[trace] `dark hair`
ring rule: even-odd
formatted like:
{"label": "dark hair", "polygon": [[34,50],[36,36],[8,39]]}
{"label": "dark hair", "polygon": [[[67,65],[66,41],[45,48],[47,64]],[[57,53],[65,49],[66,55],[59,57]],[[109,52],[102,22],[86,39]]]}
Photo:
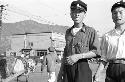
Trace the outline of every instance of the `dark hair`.
{"label": "dark hair", "polygon": [[48,48],[49,52],[54,52],[55,50],[55,48],[54,47],[50,47]]}
{"label": "dark hair", "polygon": [[113,10],[119,7],[121,7],[125,8],[125,2],[121,1],[116,3],[112,6],[111,11],[112,13],[113,11]]}

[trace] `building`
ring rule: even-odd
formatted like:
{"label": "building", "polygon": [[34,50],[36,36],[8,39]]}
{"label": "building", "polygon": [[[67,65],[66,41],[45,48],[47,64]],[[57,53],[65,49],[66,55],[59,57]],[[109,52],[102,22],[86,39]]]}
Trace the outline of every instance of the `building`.
{"label": "building", "polygon": [[10,45],[11,46],[10,50],[7,50],[8,53],[12,52],[12,51],[17,53],[17,56],[21,56],[20,51],[23,50],[27,52],[27,51],[31,51],[31,56],[39,56],[47,54],[48,50],[47,52],[48,47],[53,46],[56,48],[57,54],[62,54],[63,52],[63,50],[65,46],[65,32],[68,27],[67,26],[51,25],[44,24],[38,23],[34,21],[30,20],[26,20],[24,21],[23,21],[15,23],[4,23],[3,25],[2,34],[3,38],[4,36],[8,37]]}
{"label": "building", "polygon": [[46,55],[48,51],[48,49],[50,46],[54,46],[56,48],[57,54],[60,54],[60,56],[63,52],[65,45],[65,40],[64,36],[66,35],[59,33],[54,32],[56,33],[50,32],[43,32],[43,33],[27,34],[20,35],[16,35],[10,36],[11,44],[11,50],[17,52],[17,56],[21,55],[19,54],[22,49],[29,51],[31,51],[32,49],[31,56],[39,56]]}

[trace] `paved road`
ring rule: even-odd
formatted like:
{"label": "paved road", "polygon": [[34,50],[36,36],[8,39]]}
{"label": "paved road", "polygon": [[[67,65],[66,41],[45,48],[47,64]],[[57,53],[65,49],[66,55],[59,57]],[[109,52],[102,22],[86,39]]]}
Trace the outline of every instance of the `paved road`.
{"label": "paved road", "polygon": [[[46,69],[44,69],[41,73],[41,66],[39,63],[36,68],[35,72],[29,74],[28,82],[47,82],[48,75],[47,74]],[[97,70],[98,64],[91,64],[90,62],[90,68],[91,68],[93,72],[93,76],[94,75],[96,70]],[[26,80],[25,76],[21,76],[19,79],[20,81],[18,82],[26,82]],[[60,65],[55,66],[57,67],[57,71],[56,69],[57,73],[58,73]],[[17,82],[16,79],[16,78],[13,80],[9,82]],[[102,82],[104,82],[104,77],[103,76],[105,75],[102,75]],[[105,74],[104,72],[103,74]]]}
{"label": "paved road", "polygon": [[[46,71],[46,67],[41,73],[41,67],[40,63],[39,63],[36,68],[34,72],[29,74],[28,82],[47,82],[48,76],[47,72]],[[26,77],[25,76],[21,76],[19,79],[19,82],[26,82]],[[57,65],[57,70],[56,70],[58,73],[59,67],[61,65]],[[16,78],[13,80],[9,82],[17,82]]]}

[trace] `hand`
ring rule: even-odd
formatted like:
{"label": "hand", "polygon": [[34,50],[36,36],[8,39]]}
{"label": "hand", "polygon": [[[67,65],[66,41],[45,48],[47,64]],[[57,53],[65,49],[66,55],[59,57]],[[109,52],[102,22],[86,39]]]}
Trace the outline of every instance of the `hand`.
{"label": "hand", "polygon": [[75,54],[66,58],[68,64],[72,65],[77,62],[80,58],[80,55],[79,54]]}

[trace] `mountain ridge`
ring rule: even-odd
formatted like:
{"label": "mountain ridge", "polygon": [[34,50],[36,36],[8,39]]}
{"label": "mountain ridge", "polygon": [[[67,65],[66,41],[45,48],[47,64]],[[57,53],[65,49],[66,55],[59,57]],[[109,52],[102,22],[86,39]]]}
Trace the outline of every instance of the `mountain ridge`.
{"label": "mountain ridge", "polygon": [[50,32],[55,32],[65,34],[66,30],[66,29],[70,28],[68,26],[54,25],[45,24],[39,23],[35,21],[31,20],[26,20],[22,21],[13,23],[2,23],[2,33],[0,33],[4,36],[8,36],[16,34],[20,34],[31,33],[35,33]]}

